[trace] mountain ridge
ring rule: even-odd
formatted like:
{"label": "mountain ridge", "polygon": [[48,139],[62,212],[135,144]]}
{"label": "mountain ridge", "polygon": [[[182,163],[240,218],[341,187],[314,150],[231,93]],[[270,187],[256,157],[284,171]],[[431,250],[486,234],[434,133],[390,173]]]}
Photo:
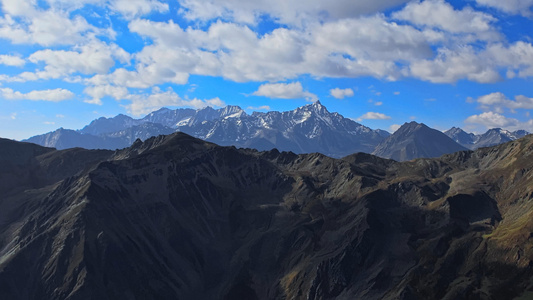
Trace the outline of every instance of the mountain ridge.
{"label": "mountain ridge", "polygon": [[[43,135],[30,138],[27,141],[50,147],[63,148],[77,146],[88,148],[97,148],[112,149],[128,147],[137,138],[143,139],[148,138],[132,131],[129,135],[119,134],[129,128],[137,128],[147,123],[158,124],[163,126],[160,132],[153,131],[153,135],[168,134],[170,130],[181,131],[202,139],[224,145],[232,145],[244,148],[255,148],[259,150],[269,150],[275,148],[298,153],[319,152],[336,157],[341,157],[356,152],[371,152],[374,146],[388,134],[384,131],[371,129],[344,117],[337,113],[331,113],[318,101],[312,104],[306,105],[287,112],[255,112],[250,116],[238,106],[228,106],[216,110],[210,107],[196,110],[188,109],[180,109],[172,110],[164,108],[151,113],[140,119],[134,119],[124,115],[119,115],[113,118],[98,118],[77,132],[69,131],[68,141],[62,141],[57,131]],[[119,135],[123,139],[113,139]]]}
{"label": "mountain ridge", "polygon": [[[174,109],[162,108],[139,119],[120,114],[112,118],[98,118],[79,131],[61,129],[46,134],[32,137],[26,140],[43,146],[64,149],[74,147],[81,147],[89,149],[121,149],[129,146],[137,139],[145,140],[151,136],[170,134],[175,131],[181,131],[196,137],[222,145],[230,145],[242,148],[252,148],[260,150],[269,150],[276,148],[282,151],[291,151],[297,153],[309,153],[318,152],[332,157],[339,158],[357,152],[373,153],[392,158],[390,153],[382,153],[383,141],[392,136],[388,132],[378,129],[373,130],[345,117],[336,112],[332,113],[319,101],[315,102],[286,112],[254,112],[250,115],[237,106],[228,106],[218,109],[208,107],[200,109]],[[511,132],[497,128],[480,135],[464,132],[461,128],[454,127],[444,133],[462,147],[473,150],[482,147],[490,146],[517,139],[529,133],[522,130]],[[435,157],[445,153],[465,149],[450,145],[440,133],[426,134],[426,139],[438,139],[447,146],[441,145],[447,151],[439,151],[437,146],[424,150],[424,145],[429,147],[431,143],[419,141],[411,145],[413,154],[399,159],[426,157]],[[395,138],[396,143],[410,144]]]}
{"label": "mountain ridge", "polygon": [[373,153],[375,155],[386,158],[390,158],[399,161],[403,161],[418,158],[424,158],[439,157],[445,154],[467,150],[467,148],[463,147],[441,132],[430,128],[424,124],[412,121],[403,125],[395,132],[378,145]]}
{"label": "mountain ridge", "polygon": [[[13,191],[0,205],[0,254],[0,297],[11,299],[111,299],[128,295],[144,298],[217,299],[322,299],[341,298],[390,299],[432,299],[453,298],[482,299],[512,299],[526,293],[532,274],[533,246],[529,236],[533,229],[531,197],[533,188],[529,183],[533,171],[533,137],[528,137],[490,148],[447,154],[439,158],[399,162],[361,153],[335,159],[316,153],[299,155],[275,150],[265,152],[219,146],[179,132],[135,142],[131,147],[116,151],[73,149],[59,151],[28,144],[21,145],[37,149],[32,159],[36,176],[53,179],[22,191]],[[58,169],[50,169],[66,157],[72,157]],[[75,166],[76,171],[61,168]],[[0,168],[0,176],[7,170]]]}
{"label": "mountain ridge", "polygon": [[445,134],[464,147],[473,150],[483,147],[488,147],[518,139],[527,135],[531,133],[524,130],[517,130],[513,132],[499,128],[493,128],[486,131],[485,133],[481,134],[466,133],[465,131],[457,127],[453,127],[443,133]]}

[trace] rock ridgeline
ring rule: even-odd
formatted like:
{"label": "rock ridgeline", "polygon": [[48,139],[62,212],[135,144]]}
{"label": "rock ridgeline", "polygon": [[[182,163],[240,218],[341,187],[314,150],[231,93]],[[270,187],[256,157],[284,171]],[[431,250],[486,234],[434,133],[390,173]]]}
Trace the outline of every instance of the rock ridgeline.
{"label": "rock ridgeline", "polygon": [[533,137],[527,137],[494,147],[445,155],[439,158],[397,162],[362,153],[335,159],[316,153],[300,155],[275,150],[264,152],[220,146],[180,133],[134,141],[131,147],[115,151],[102,151],[79,149],[57,150],[0,139],[0,176],[12,181],[0,186],[3,197],[0,205],[0,299],[388,299],[509,299],[531,296],[533,268],[533,184]]}

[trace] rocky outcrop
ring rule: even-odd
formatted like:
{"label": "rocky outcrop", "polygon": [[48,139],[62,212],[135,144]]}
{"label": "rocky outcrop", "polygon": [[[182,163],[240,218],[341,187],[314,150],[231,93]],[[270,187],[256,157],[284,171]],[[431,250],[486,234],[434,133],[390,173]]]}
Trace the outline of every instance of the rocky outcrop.
{"label": "rocky outcrop", "polygon": [[[530,183],[533,176],[533,138],[528,137],[506,144],[473,152],[463,151],[437,158],[398,162],[360,153],[336,160],[317,153],[301,155],[273,150],[267,152],[218,146],[181,133],[135,141],[131,147],[113,152],[80,150],[56,151],[35,146],[28,156],[35,175],[44,181],[34,187],[24,182],[24,189],[4,187],[9,195],[0,202],[0,298],[5,299],[343,299],[511,299],[528,293],[532,274],[533,187]],[[10,142],[15,147],[30,145]]]}

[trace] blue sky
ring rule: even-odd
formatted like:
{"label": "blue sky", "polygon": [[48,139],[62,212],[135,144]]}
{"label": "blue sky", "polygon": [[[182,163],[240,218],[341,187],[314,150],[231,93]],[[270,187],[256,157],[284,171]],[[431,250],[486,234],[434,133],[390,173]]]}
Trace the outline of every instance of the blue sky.
{"label": "blue sky", "polygon": [[22,139],[60,128],[79,129],[100,116],[112,117],[120,113],[140,117],[163,106],[174,108],[237,105],[248,111],[291,110],[319,99],[329,109],[370,127],[394,131],[401,124],[414,120],[444,131],[456,125],[470,132],[482,132],[493,127],[533,130],[530,114],[533,109],[533,10],[533,0],[471,0],[467,1],[345,0],[248,0],[0,0],[0,137]]}

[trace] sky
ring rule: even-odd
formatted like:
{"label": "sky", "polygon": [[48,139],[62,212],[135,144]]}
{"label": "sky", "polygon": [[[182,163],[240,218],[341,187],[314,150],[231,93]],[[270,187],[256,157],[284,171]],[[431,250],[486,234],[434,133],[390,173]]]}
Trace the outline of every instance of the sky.
{"label": "sky", "polygon": [[331,112],[337,112],[373,129],[384,129],[392,132],[405,122],[417,121],[442,131],[455,126],[478,134],[495,127],[511,130],[523,129],[533,132],[533,121],[530,116],[533,109],[533,0],[477,0],[455,1],[433,0],[417,1],[395,0],[140,0],[0,0],[0,137],[20,140],[60,128],[79,129],[99,117],[112,117],[121,113],[137,118],[162,107],[174,108],[237,105],[249,112],[286,111],[320,100]]}

